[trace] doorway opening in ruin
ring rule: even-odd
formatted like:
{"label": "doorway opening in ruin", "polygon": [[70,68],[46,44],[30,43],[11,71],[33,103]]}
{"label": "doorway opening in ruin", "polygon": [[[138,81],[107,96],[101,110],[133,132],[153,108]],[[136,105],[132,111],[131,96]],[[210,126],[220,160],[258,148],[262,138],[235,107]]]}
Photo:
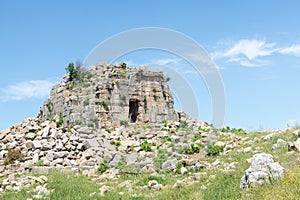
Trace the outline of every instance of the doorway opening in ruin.
{"label": "doorway opening in ruin", "polygon": [[129,120],[131,123],[135,123],[137,119],[138,111],[138,100],[136,99],[130,99],[129,102]]}

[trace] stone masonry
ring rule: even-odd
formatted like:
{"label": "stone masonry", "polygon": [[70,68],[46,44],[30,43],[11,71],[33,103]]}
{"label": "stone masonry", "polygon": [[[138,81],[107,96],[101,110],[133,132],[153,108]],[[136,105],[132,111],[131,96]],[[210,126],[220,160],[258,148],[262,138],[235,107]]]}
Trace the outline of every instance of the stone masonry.
{"label": "stone masonry", "polygon": [[162,72],[150,71],[146,67],[130,68],[126,68],[126,63],[121,63],[116,66],[104,63],[100,63],[87,70],[82,70],[80,74],[80,80],[70,82],[68,74],[64,76],[61,82],[53,87],[49,98],[41,108],[39,117],[44,120],[54,117],[56,115],[61,115],[63,118],[64,126],[85,124],[91,127],[99,128],[108,127],[118,127],[121,121],[126,121],[130,123],[153,123],[160,122],[164,120],[171,121],[176,121],[178,117],[173,107],[174,103],[172,96],[167,83],[167,79]]}

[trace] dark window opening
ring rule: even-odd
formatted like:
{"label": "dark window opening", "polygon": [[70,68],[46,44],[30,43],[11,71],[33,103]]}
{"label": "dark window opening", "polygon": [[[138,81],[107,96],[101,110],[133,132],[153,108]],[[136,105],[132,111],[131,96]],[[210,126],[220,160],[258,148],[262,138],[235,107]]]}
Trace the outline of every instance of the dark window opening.
{"label": "dark window opening", "polygon": [[130,99],[129,104],[129,119],[131,123],[135,123],[137,119],[138,111],[138,100],[136,99]]}

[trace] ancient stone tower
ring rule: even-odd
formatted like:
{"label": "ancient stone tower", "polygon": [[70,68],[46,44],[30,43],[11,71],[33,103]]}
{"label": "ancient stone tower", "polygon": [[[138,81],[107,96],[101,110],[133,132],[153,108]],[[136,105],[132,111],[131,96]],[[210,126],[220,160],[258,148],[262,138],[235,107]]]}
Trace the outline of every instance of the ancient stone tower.
{"label": "ancient stone tower", "polygon": [[41,108],[40,117],[44,120],[58,116],[62,117],[65,126],[80,124],[84,124],[91,127],[99,128],[104,127],[119,126],[121,122],[136,123],[154,123],[166,120],[174,121],[178,118],[173,106],[174,104],[172,96],[167,83],[167,79],[162,72],[150,71],[146,67],[130,68],[126,68],[126,63],[121,63],[117,66],[100,63],[87,70],[81,70],[78,80],[71,82],[68,75],[64,76],[63,80],[52,88],[49,99],[44,104]]}

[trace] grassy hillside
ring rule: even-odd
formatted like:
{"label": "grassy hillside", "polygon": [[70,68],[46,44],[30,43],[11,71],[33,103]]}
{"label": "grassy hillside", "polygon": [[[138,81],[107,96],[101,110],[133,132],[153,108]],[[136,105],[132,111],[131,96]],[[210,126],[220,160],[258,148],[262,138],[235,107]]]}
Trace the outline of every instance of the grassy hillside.
{"label": "grassy hillside", "polygon": [[[118,178],[111,179],[106,176],[101,175],[88,178],[84,175],[78,174],[55,172],[48,175],[48,182],[46,186],[50,193],[45,199],[147,199],[210,199],[300,199],[300,191],[298,187],[300,184],[300,153],[295,151],[288,151],[288,147],[281,147],[272,152],[272,146],[277,143],[277,139],[282,139],[288,142],[293,142],[298,138],[293,132],[297,129],[289,129],[289,130],[273,133],[272,137],[265,137],[268,133],[243,133],[237,131],[233,133],[224,133],[219,140],[225,142],[236,141],[241,146],[215,156],[207,156],[203,159],[212,165],[210,167],[206,166],[202,168],[183,175],[179,173],[161,171],[149,174],[141,173],[132,166],[127,166],[127,171],[123,165]],[[284,179],[264,186],[255,186],[249,189],[241,190],[239,186],[241,177],[250,164],[248,159],[255,154],[261,152],[268,153],[274,155],[274,160],[280,163],[286,170]],[[3,194],[3,199],[24,199],[31,198],[35,194],[33,191],[34,187],[30,187],[17,192],[10,191]],[[158,190],[152,190],[148,185],[150,180],[154,180],[163,186]]]}

